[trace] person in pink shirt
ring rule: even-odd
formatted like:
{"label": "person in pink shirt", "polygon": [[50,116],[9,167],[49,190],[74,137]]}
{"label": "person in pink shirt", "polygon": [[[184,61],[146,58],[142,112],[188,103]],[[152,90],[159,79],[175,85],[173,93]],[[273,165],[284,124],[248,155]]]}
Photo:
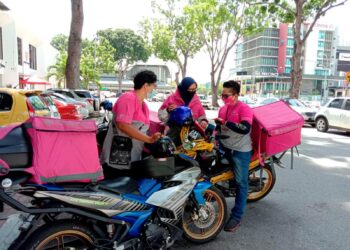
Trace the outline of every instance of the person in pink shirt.
{"label": "person in pink shirt", "polygon": [[[130,162],[140,160],[143,151],[144,143],[153,143],[161,137],[161,133],[158,132],[152,135],[148,135],[148,131],[150,123],[148,106],[144,101],[147,97],[156,87],[157,76],[151,71],[146,70],[138,73],[134,79],[134,90],[125,93],[120,96],[113,107],[113,118],[108,131],[103,147],[101,162],[106,164],[110,167],[121,170],[128,169],[130,168]],[[114,145],[117,150],[113,150]]]}
{"label": "person in pink shirt", "polygon": [[[208,123],[206,116],[205,111],[201,103],[199,98],[196,93],[197,87],[197,83],[193,78],[189,77],[185,77],[178,86],[176,92],[168,97],[163,103],[158,111],[158,116],[161,121],[168,123],[169,118],[169,114],[173,111],[179,106],[186,106],[190,108],[192,112],[193,119],[199,122],[200,126],[204,129],[207,127]],[[173,124],[168,124],[170,128],[167,133],[168,136],[173,139],[177,146],[181,143],[179,139],[179,135],[182,128]]]}
{"label": "person in pink shirt", "polygon": [[235,81],[228,81],[223,84],[222,100],[224,101],[225,105],[220,108],[218,118],[214,120],[216,123],[221,125],[221,134],[230,136],[228,139],[220,140],[220,145],[225,152],[226,157],[232,162],[234,174],[234,181],[236,185],[236,192],[235,205],[231,212],[230,218],[225,225],[224,230],[230,232],[234,232],[240,226],[246,203],[248,194],[248,175],[250,159],[252,154],[251,128],[253,119],[253,111],[248,105],[238,100],[238,98],[240,91],[240,84]]}

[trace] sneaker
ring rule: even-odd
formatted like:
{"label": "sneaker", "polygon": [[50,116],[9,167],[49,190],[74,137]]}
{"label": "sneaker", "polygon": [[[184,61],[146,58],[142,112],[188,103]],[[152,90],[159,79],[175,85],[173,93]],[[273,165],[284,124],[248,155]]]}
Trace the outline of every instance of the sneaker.
{"label": "sneaker", "polygon": [[229,232],[234,232],[238,229],[241,224],[241,222],[233,218],[230,218],[226,223],[224,227],[224,231]]}

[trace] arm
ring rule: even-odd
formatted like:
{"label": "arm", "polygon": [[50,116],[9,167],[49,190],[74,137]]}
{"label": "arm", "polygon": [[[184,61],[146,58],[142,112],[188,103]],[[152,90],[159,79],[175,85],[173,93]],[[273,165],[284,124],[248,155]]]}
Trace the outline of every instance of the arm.
{"label": "arm", "polygon": [[158,133],[153,134],[152,137],[149,136],[142,133],[138,130],[131,126],[131,124],[120,122],[117,123],[117,128],[121,130],[122,132],[126,134],[130,137],[141,141],[147,143],[153,143],[160,138],[161,134],[157,132]]}
{"label": "arm", "polygon": [[249,133],[251,128],[251,124],[247,121],[243,121],[240,123],[236,123],[228,121],[225,124],[228,128],[237,133],[242,134],[247,134]]}

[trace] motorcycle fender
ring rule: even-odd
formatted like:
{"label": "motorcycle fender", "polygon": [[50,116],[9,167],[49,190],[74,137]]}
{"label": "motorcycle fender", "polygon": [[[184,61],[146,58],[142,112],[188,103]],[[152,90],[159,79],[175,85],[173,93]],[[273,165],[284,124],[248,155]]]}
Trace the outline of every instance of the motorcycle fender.
{"label": "motorcycle fender", "polygon": [[193,190],[194,196],[199,205],[205,205],[205,199],[203,197],[203,192],[208,189],[212,186],[212,183],[207,181],[201,181],[196,184]]}

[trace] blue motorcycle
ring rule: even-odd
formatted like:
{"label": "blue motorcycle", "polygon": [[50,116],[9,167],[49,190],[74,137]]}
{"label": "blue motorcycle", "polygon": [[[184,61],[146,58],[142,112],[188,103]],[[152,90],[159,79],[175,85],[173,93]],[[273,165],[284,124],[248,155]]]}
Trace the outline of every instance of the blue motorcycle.
{"label": "blue motorcycle", "polygon": [[[27,183],[29,175],[22,172],[11,171],[6,175],[1,177],[0,200],[15,209],[28,214],[23,221],[20,229],[21,233],[9,249],[29,249],[33,250],[54,249],[169,249],[174,243],[182,235],[191,242],[202,243],[212,240],[220,233],[227,217],[227,208],[225,199],[221,192],[209,182],[201,180],[201,170],[197,162],[186,156],[180,154],[175,156],[157,158],[151,157],[132,163],[130,175],[102,181],[95,183],[68,183],[37,185]],[[165,140],[160,142],[163,148],[167,148],[169,143]],[[29,206],[28,199],[24,201],[20,196],[29,197]]]}

